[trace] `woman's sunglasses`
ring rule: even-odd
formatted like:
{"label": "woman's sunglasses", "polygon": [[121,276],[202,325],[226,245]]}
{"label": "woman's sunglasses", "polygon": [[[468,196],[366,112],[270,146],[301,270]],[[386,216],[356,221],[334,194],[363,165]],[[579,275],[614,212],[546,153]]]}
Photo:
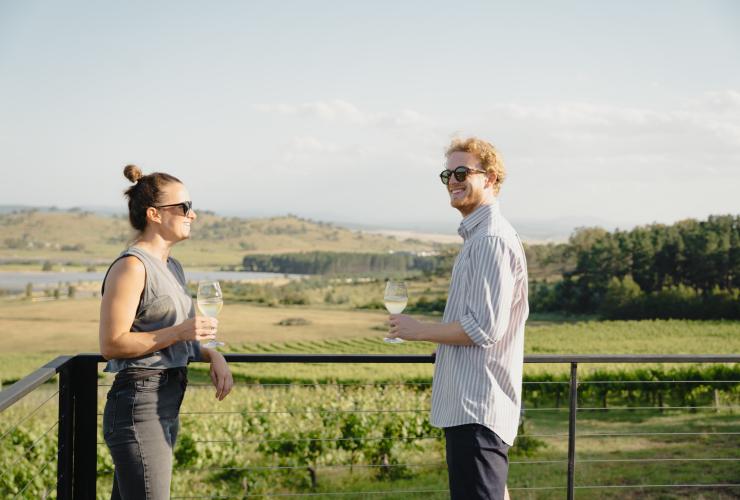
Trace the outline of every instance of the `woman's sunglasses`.
{"label": "woman's sunglasses", "polygon": [[483,170],[474,169],[464,166],[459,166],[452,170],[445,169],[439,174],[441,180],[443,184],[448,185],[450,180],[450,177],[454,174],[455,179],[459,182],[463,182],[469,174],[474,173],[488,173]]}
{"label": "woman's sunglasses", "polygon": [[179,203],[171,204],[156,206],[153,208],[157,208],[180,207],[183,212],[183,216],[187,216],[192,209],[192,201],[185,201]]}

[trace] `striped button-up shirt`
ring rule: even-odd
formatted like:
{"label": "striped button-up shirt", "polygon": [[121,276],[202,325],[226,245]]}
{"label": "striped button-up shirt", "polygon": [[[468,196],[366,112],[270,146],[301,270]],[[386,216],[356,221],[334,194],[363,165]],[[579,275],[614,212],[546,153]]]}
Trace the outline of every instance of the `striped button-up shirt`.
{"label": "striped button-up shirt", "polygon": [[473,423],[484,425],[494,431],[507,444],[512,445],[516,436],[520,417],[523,362],[524,326],[529,313],[527,267],[523,247],[517,233],[500,213],[498,202],[480,207],[464,218],[459,228],[464,244],[454,263],[448,297],[443,319],[444,323],[459,322],[475,346],[439,345],[436,356],[432,395],[431,424],[437,427],[448,427]]}

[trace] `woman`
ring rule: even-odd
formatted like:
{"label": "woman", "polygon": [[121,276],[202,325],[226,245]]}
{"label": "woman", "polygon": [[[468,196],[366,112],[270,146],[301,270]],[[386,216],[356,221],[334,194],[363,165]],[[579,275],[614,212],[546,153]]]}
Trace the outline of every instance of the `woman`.
{"label": "woman", "polygon": [[216,390],[216,398],[221,401],[231,390],[234,381],[224,357],[218,352],[198,345],[215,337],[218,323],[216,319],[196,315],[180,262],[169,256],[172,246],[190,236],[191,224],[196,218],[187,188],[176,178],[162,172],[144,176],[136,166],[128,165],[123,173],[134,185],[126,191],[131,225],[138,233],[135,242],[114,261],[104,279],[100,319],[99,341],[102,355],[109,360],[105,370],[117,374],[108,394],[103,419],[103,432],[115,466],[112,499],[169,499],[172,465],[172,453],[179,426],[179,411],[187,383],[187,363],[192,360],[210,361],[210,375]]}

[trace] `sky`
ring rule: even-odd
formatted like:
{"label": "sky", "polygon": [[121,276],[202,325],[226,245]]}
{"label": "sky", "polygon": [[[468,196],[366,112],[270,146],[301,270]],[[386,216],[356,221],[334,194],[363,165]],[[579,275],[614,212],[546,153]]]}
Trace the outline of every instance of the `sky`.
{"label": "sky", "polygon": [[371,226],[455,233],[461,216],[452,208],[437,174],[444,168],[444,150],[453,137],[476,135],[497,145],[508,170],[500,198],[503,213],[516,224],[543,227],[561,224],[629,227],[740,211],[740,1],[523,1],[519,2],[353,1],[128,1],[124,2],[0,0],[0,205],[125,208],[123,166],[134,162],[146,173],[163,170],[184,180],[196,207],[223,214],[253,217],[285,214]]}

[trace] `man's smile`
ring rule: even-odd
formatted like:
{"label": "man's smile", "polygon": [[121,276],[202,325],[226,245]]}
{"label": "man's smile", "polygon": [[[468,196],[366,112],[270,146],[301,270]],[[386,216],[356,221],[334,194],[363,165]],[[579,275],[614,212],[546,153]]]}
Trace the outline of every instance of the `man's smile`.
{"label": "man's smile", "polygon": [[465,186],[456,186],[448,189],[450,196],[451,199],[459,199],[464,197],[466,192],[466,190]]}

